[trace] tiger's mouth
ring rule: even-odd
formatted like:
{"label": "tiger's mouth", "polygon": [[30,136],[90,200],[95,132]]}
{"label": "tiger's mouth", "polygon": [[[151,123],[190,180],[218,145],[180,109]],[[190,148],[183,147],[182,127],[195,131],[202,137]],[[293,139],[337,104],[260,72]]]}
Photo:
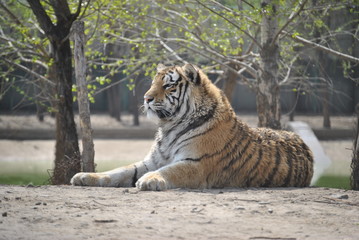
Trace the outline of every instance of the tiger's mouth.
{"label": "tiger's mouth", "polygon": [[172,112],[166,109],[164,105],[159,103],[153,104],[149,104],[145,103],[145,112],[147,113],[147,117],[151,118],[156,117],[162,120],[165,120],[170,118],[173,116]]}

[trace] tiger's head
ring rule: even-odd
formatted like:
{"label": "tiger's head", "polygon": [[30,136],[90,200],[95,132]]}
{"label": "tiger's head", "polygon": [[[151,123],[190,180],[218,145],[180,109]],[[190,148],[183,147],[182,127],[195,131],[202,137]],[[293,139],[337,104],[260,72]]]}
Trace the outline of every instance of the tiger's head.
{"label": "tiger's head", "polygon": [[190,64],[186,64],[182,67],[178,66],[173,66],[167,67],[160,63],[157,68],[157,72],[152,82],[150,89],[144,94],[144,107],[148,117],[157,120],[169,121],[177,119],[195,108],[194,97],[198,91],[195,90],[201,85],[201,76],[202,74],[198,68]]}

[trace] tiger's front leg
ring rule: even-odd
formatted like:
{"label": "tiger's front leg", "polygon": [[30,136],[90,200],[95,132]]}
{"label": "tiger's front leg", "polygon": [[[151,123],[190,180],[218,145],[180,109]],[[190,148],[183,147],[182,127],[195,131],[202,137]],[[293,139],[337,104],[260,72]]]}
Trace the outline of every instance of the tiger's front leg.
{"label": "tiger's front leg", "polygon": [[198,162],[185,161],[181,161],[170,165],[168,165],[157,170],[152,172],[149,172],[142,176],[137,182],[136,187],[141,190],[150,190],[159,191],[176,188],[204,188],[208,187],[205,180],[204,173]]}
{"label": "tiger's front leg", "polygon": [[115,169],[110,171],[99,173],[91,173],[85,172],[77,173],[71,180],[71,184],[77,186],[89,186],[112,187],[134,187],[137,180],[142,176],[149,171],[154,169],[149,169],[151,164],[146,164],[143,162],[139,162],[128,166]]}

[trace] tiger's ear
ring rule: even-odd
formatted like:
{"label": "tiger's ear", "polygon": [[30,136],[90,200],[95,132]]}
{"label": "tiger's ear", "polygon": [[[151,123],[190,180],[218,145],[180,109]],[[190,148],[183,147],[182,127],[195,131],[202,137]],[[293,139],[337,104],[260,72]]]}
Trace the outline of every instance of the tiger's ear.
{"label": "tiger's ear", "polygon": [[185,74],[188,79],[197,85],[201,84],[200,83],[200,78],[199,71],[197,67],[191,64],[187,63],[181,68],[183,69]]}
{"label": "tiger's ear", "polygon": [[157,66],[157,72],[159,72],[165,68],[167,67],[163,64],[161,63],[160,62]]}

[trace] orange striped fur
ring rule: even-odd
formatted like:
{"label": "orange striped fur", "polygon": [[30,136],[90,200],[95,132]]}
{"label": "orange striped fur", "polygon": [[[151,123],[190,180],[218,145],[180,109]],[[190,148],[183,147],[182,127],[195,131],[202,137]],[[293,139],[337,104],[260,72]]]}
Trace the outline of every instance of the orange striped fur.
{"label": "orange striped fur", "polygon": [[201,70],[189,63],[182,67],[177,66],[167,67],[160,65],[151,87],[144,97],[145,108],[149,117],[155,119],[158,123],[158,131],[154,145],[146,158],[142,161],[129,166],[98,174],[80,173],[74,176],[71,184],[78,185],[111,186],[125,187],[136,186],[142,190],[163,190],[171,188],[211,188],[234,187],[302,187],[309,186],[313,173],[313,157],[311,151],[298,135],[285,131],[276,131],[264,128],[251,128],[237,117],[225,95],[208,78]]}

